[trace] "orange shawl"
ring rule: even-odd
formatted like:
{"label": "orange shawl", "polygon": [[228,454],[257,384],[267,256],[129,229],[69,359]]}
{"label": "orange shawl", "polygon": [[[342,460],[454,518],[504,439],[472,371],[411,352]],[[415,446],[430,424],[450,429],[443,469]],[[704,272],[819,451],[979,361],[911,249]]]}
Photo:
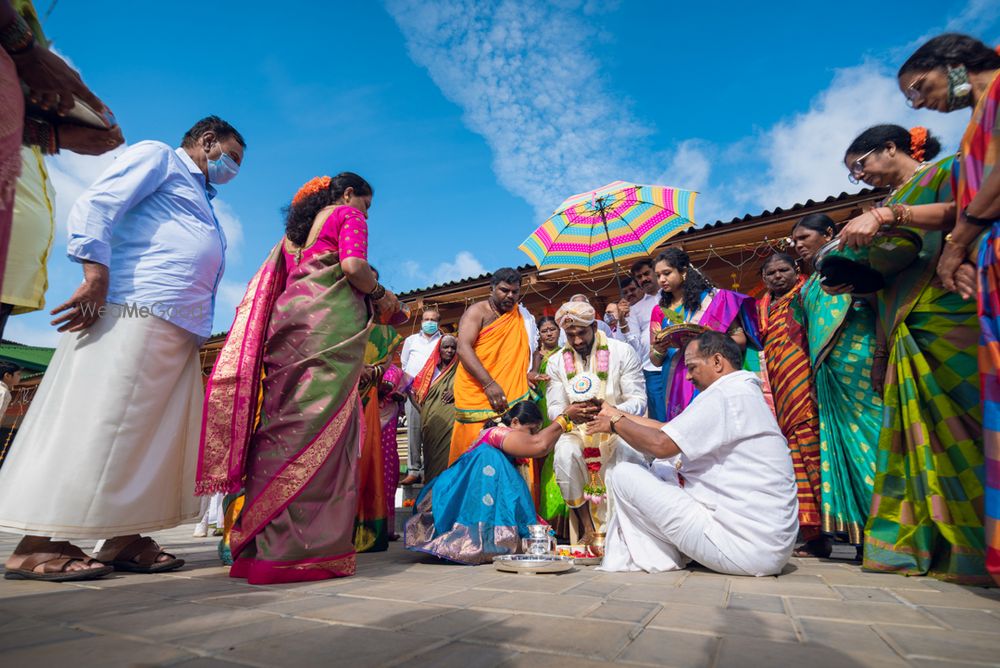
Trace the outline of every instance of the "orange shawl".
{"label": "orange shawl", "polygon": [[[474,346],[475,353],[489,374],[503,390],[510,406],[529,398],[527,375],[530,359],[527,331],[519,308],[515,307],[481,330]],[[487,396],[480,385],[459,362],[454,381],[454,401],[456,412],[456,423],[452,441],[450,461],[454,461],[472,445],[475,437],[486,421],[498,417],[490,406]]]}

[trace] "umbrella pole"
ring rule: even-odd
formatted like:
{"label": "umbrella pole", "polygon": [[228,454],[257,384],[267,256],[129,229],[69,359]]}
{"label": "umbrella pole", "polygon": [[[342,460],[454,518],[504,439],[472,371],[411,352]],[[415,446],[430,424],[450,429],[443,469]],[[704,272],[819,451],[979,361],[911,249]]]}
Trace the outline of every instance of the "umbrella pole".
{"label": "umbrella pole", "polygon": [[599,205],[599,211],[607,240],[609,244],[609,250],[613,264],[615,273],[615,277],[619,288],[620,299],[624,299],[623,288],[618,266],[614,254],[607,225],[604,202],[602,200]]}

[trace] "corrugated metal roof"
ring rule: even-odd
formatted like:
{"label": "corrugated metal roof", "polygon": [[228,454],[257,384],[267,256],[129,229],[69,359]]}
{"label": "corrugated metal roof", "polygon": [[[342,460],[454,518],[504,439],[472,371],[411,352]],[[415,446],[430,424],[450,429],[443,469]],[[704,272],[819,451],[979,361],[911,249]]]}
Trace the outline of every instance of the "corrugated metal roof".
{"label": "corrugated metal roof", "polygon": [[[842,192],[838,195],[832,195],[819,202],[809,198],[804,202],[794,204],[788,208],[777,207],[773,210],[765,210],[758,214],[747,214],[741,217],[735,217],[728,221],[719,221],[687,230],[670,239],[670,242],[697,235],[707,230],[716,229],[738,224],[745,224],[763,218],[777,216],[813,207],[822,206],[859,198],[864,198],[885,189],[875,189],[865,188],[853,193]],[[490,277],[490,272],[479,275],[432,285],[400,293],[396,296],[404,300],[417,294],[484,280]],[[529,263],[516,267],[517,271],[524,272],[536,270],[535,265]]]}
{"label": "corrugated metal roof", "polygon": [[0,360],[5,360],[13,362],[26,369],[33,371],[44,371],[50,362],[55,350],[54,348],[29,346],[3,339],[0,343]]}

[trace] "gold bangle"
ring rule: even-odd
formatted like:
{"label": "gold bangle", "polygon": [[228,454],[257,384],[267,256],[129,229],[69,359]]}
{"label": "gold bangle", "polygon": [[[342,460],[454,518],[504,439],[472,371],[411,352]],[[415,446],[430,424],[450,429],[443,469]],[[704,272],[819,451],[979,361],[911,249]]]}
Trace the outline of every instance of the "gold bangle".
{"label": "gold bangle", "polygon": [[945,243],[950,244],[959,248],[960,249],[965,249],[969,246],[966,244],[962,244],[954,240],[953,236],[954,235],[950,232],[945,235],[944,239]]}
{"label": "gold bangle", "polygon": [[571,431],[573,427],[572,422],[567,418],[565,414],[557,416],[555,422],[559,424],[565,434]]}

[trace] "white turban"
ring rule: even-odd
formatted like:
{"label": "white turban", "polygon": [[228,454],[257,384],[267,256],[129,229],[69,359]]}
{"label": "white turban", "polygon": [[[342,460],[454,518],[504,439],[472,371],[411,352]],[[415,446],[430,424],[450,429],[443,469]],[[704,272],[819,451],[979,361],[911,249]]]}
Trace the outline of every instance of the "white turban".
{"label": "white turban", "polygon": [[568,327],[579,326],[590,326],[595,322],[596,316],[596,312],[594,308],[591,304],[584,302],[567,302],[560,307],[555,315],[555,319],[558,326],[564,330]]}

